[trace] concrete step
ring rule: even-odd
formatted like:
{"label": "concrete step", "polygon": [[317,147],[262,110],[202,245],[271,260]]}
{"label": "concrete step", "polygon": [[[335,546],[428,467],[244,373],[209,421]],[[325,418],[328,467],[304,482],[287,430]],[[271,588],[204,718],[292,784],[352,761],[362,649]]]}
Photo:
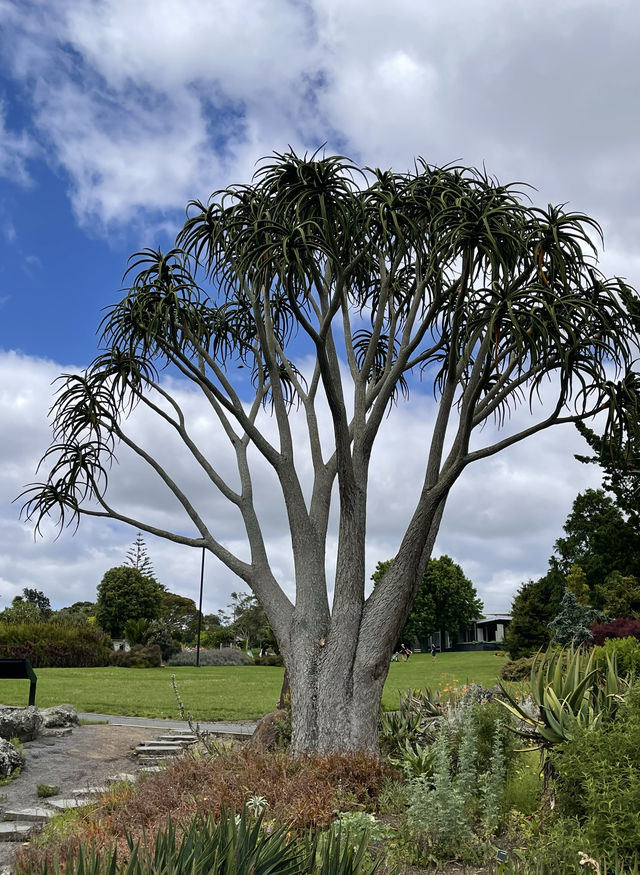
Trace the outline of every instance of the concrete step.
{"label": "concrete step", "polygon": [[85,798],[70,797],[57,799],[52,798],[48,800],[48,804],[58,811],[63,811],[82,807],[91,803]]}
{"label": "concrete step", "polygon": [[33,833],[37,832],[38,824],[14,821],[12,822],[0,822],[0,842],[8,842],[13,841],[18,842],[22,842],[28,839]]}
{"label": "concrete step", "polygon": [[137,756],[150,755],[157,757],[168,756],[176,756],[183,752],[183,746],[179,744],[171,745],[156,743],[142,743],[135,748],[134,752]]}
{"label": "concrete step", "polygon": [[157,742],[162,743],[177,743],[183,746],[187,746],[197,742],[197,736],[191,735],[176,734],[174,735],[161,735],[156,738]]}
{"label": "concrete step", "polygon": [[111,787],[107,784],[104,785],[92,786],[84,788],[78,788],[71,791],[71,796],[78,797],[96,795],[108,792]]}
{"label": "concrete step", "polygon": [[57,813],[50,808],[42,806],[29,807],[10,809],[5,810],[3,816],[5,821],[33,823],[46,823]]}

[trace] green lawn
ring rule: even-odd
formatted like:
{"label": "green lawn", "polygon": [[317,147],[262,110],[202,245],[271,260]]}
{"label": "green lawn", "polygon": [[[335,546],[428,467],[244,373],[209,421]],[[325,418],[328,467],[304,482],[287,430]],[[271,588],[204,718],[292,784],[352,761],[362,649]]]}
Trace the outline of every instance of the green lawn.
{"label": "green lawn", "polygon": [[[178,718],[179,714],[171,683],[171,675],[175,673],[180,694],[187,710],[198,720],[230,720],[257,719],[277,705],[284,669],[275,667],[220,667],[171,667],[155,669],[106,668],[56,669],[37,669],[37,686],[36,705],[46,707],[64,702],[72,704],[78,711],[148,717]],[[428,654],[414,654],[407,663],[391,663],[383,697],[383,706],[391,710],[398,704],[398,691],[414,688],[444,689],[474,681],[486,687],[494,686],[503,659],[489,652],[439,654],[434,662]],[[28,701],[28,681],[0,680],[0,702],[11,705],[24,705]]]}

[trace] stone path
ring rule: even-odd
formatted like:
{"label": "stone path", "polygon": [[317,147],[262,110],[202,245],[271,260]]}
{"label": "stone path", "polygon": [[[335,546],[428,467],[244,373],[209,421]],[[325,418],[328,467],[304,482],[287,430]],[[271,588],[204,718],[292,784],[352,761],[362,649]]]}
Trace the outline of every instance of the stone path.
{"label": "stone path", "polygon": [[[97,794],[105,792],[113,782],[134,781],[140,772],[157,771],[164,767],[168,759],[178,756],[197,741],[196,736],[185,730],[185,722],[121,717],[113,715],[81,714],[82,719],[108,721],[109,725],[82,725],[77,727],[50,731],[54,736],[44,734],[34,741],[24,744],[26,763],[21,776],[0,789],[0,875],[9,875],[17,843],[23,843],[42,828],[54,815],[68,809],[90,804]],[[255,723],[206,723],[199,727],[221,737],[246,738],[254,731]],[[37,798],[37,782],[59,787],[59,793],[44,799]],[[108,771],[110,765],[125,770],[112,773]]]}

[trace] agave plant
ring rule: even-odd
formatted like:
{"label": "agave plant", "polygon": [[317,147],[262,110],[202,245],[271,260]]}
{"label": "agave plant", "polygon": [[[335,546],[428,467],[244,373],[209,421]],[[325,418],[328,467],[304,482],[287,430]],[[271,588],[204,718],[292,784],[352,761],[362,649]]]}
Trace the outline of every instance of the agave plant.
{"label": "agave plant", "polygon": [[548,747],[571,739],[577,727],[594,727],[606,718],[612,717],[623,697],[626,682],[618,676],[615,655],[607,657],[606,670],[600,671],[594,662],[594,652],[589,653],[572,647],[568,650],[550,650],[536,655],[531,670],[531,685],[532,695],[538,709],[538,715],[532,715],[500,684],[506,700],[500,703],[520,721],[520,727],[516,731],[523,736],[538,743],[540,747]]}
{"label": "agave plant", "polygon": [[439,694],[435,694],[428,688],[424,690],[409,690],[399,693],[400,706],[397,711],[381,712],[379,728],[382,746],[392,752],[397,752],[403,758],[407,745],[415,747],[433,742],[436,733],[437,725],[442,715],[442,707],[437,700]]}

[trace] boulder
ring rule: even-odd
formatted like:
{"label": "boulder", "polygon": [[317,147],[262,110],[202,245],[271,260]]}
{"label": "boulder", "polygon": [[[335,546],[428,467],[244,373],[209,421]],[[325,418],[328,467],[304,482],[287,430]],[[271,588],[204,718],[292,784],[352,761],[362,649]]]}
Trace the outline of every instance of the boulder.
{"label": "boulder", "polygon": [[44,728],[54,728],[74,726],[79,725],[79,718],[76,710],[71,704],[63,704],[40,710],[43,721]]}
{"label": "boulder", "polygon": [[249,747],[262,750],[273,750],[283,747],[289,743],[290,739],[290,718],[288,712],[284,710],[277,710],[267,714],[260,719],[252,736],[249,743]]}
{"label": "boulder", "polygon": [[3,738],[0,738],[0,777],[7,777],[23,766],[25,761],[24,757],[10,742]]}
{"label": "boulder", "polygon": [[43,725],[43,719],[39,710],[34,706],[20,707],[0,706],[0,738],[8,740],[15,737],[22,741],[30,741],[37,737]]}

